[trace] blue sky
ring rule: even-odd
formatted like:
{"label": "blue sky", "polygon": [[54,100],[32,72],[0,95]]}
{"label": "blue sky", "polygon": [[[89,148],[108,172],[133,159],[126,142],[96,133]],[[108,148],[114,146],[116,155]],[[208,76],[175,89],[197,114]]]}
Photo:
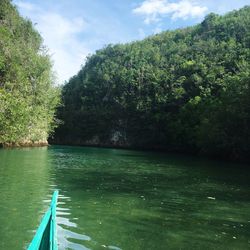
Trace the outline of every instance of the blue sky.
{"label": "blue sky", "polygon": [[13,2],[18,8],[22,16],[26,17],[32,20],[36,25],[37,30],[42,34],[45,44],[48,48],[54,62],[54,69],[57,75],[57,83],[61,84],[72,76],[76,74],[84,63],[87,55],[92,54],[97,50],[110,43],[124,43],[145,38],[145,37],[163,31],[193,25],[203,20],[204,16],[211,12],[222,14],[234,9],[238,9],[246,5],[250,5],[250,0],[162,0],[56,0],[13,0]]}

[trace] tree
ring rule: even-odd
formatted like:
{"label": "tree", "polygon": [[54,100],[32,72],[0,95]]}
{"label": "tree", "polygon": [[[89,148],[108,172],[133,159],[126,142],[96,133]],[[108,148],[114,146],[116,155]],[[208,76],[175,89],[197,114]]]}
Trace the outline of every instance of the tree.
{"label": "tree", "polygon": [[60,143],[80,144],[115,145],[149,148],[159,148],[167,150],[206,154],[237,159],[246,159],[249,149],[249,80],[250,42],[250,7],[245,7],[238,11],[234,11],[223,16],[212,14],[208,15],[202,23],[192,27],[165,32],[142,40],[126,44],[109,45],[89,57],[86,63],[77,75],[71,78],[63,88],[63,100],[64,106],[59,109],[59,117],[65,122],[56,131],[56,141]]}
{"label": "tree", "polygon": [[53,129],[55,125],[54,115],[55,109],[59,102],[59,89],[53,86],[54,79],[51,69],[52,65],[48,54],[42,43],[42,38],[34,28],[31,22],[21,17],[9,0],[2,0],[0,3],[0,144],[13,144],[39,142],[46,142],[48,135]]}

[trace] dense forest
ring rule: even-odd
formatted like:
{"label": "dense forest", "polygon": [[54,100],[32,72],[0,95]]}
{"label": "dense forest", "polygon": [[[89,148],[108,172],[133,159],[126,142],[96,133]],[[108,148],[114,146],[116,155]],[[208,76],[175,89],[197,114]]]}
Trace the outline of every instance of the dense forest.
{"label": "dense forest", "polygon": [[19,145],[46,144],[48,135],[53,129],[55,125],[54,115],[56,107],[59,101],[59,90],[53,86],[54,77],[51,69],[52,67],[51,61],[40,35],[34,28],[31,21],[22,18],[10,0],[1,0],[0,3],[0,145]]}
{"label": "dense forest", "polygon": [[64,86],[62,91],[63,105],[58,111],[59,118],[64,122],[56,131],[56,135],[52,141],[63,144],[115,146],[158,149],[170,151],[193,153],[233,159],[248,160],[250,148],[250,7],[245,7],[237,11],[233,11],[223,16],[211,13],[206,17],[203,22],[195,26],[173,31],[168,31],[149,37],[141,41],[137,41],[127,44],[108,45],[88,58],[86,63],[76,76],[72,77]]}

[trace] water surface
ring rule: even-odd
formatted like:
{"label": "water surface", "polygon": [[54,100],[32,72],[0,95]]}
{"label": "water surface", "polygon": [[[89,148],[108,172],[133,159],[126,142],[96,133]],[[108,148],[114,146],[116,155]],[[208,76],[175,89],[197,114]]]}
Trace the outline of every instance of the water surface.
{"label": "water surface", "polygon": [[54,146],[47,148],[43,148],[0,150],[0,249],[16,250],[26,248],[32,238],[44,212],[48,207],[53,190],[58,188],[60,193],[57,213],[59,249],[139,249],[226,249],[250,249],[250,167],[237,164],[232,164],[205,160],[177,155],[169,155],[157,153],[124,150]]}

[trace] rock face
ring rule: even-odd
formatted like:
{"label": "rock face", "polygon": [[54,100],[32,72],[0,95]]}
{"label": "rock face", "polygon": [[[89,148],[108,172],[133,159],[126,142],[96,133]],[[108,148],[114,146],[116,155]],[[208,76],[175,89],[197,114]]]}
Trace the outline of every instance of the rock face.
{"label": "rock face", "polygon": [[83,138],[74,138],[74,140],[71,139],[73,138],[68,138],[66,137],[58,139],[59,138],[49,138],[49,143],[52,144],[72,145],[92,146],[105,147],[125,148],[127,148],[131,147],[131,145],[124,134],[120,131],[115,130],[117,131],[113,131],[109,137],[110,138],[102,139],[98,136],[97,135],[92,137],[93,138],[86,140],[81,139]]}
{"label": "rock face", "polygon": [[33,127],[31,125],[28,131],[28,135],[22,138],[19,138],[15,141],[7,141],[0,143],[1,146],[5,148],[18,147],[31,147],[48,146],[48,139],[47,141],[48,134],[45,129],[41,128]]}
{"label": "rock face", "polygon": [[1,146],[5,148],[20,147],[34,147],[47,146],[49,145],[47,140],[41,140],[35,141],[27,140],[25,141],[24,141],[16,143],[2,143]]}

